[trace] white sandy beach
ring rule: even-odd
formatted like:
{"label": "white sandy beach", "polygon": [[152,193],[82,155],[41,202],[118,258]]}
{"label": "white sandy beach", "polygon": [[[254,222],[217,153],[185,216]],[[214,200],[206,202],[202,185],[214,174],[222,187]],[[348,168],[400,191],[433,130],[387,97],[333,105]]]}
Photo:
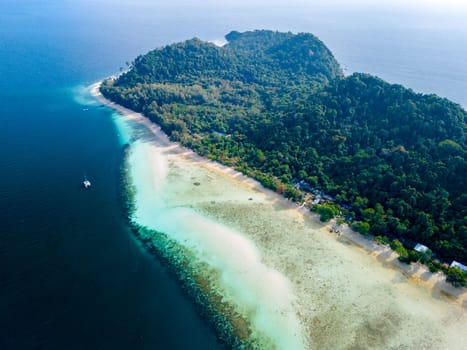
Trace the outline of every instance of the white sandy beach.
{"label": "white sandy beach", "polygon": [[159,127],[140,115],[104,99],[98,92],[98,85],[94,85],[91,92],[102,103],[118,111],[123,116],[115,121],[131,144],[129,161],[131,178],[136,189],[136,208],[135,219],[138,223],[162,231],[176,241],[192,250],[217,273],[217,286],[224,296],[248,318],[257,332],[270,339],[272,349],[465,349],[467,345],[467,293],[462,289],[456,289],[447,284],[441,274],[430,274],[424,266],[416,264],[410,266],[399,263],[389,248],[378,246],[346,228],[340,238],[330,233],[326,227],[318,223],[314,215],[270,191],[264,189],[256,182],[228,168],[200,157],[192,152],[169,141]]}

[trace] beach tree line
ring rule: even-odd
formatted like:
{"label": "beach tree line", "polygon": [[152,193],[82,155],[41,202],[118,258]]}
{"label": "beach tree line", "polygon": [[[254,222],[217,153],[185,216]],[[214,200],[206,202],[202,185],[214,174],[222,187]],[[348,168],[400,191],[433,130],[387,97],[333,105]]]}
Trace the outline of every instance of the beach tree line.
{"label": "beach tree line", "polygon": [[[265,186],[295,201],[302,201],[316,190],[332,195],[332,206],[319,206],[320,215],[327,219],[336,213],[333,205],[338,205],[357,231],[398,241],[403,246],[409,247],[418,242],[425,244],[441,259],[467,262],[467,207],[466,112],[457,104],[434,95],[419,94],[400,85],[390,84],[376,77],[359,73],[344,77],[334,56],[319,39],[310,34],[281,33],[269,31],[254,31],[244,33],[232,32],[227,35],[228,44],[222,47],[195,39],[157,49],[137,58],[129,71],[117,79],[104,82],[100,90],[109,99],[144,114],[159,125],[171,138],[195,150],[200,154],[233,167],[258,180]],[[307,185],[306,189],[296,185],[301,181]]]}

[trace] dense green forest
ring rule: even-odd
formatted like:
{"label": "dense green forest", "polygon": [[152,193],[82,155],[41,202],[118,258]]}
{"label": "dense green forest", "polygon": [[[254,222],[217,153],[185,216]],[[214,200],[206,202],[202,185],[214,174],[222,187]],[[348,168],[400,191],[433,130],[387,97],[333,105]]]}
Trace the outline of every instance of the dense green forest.
{"label": "dense green forest", "polygon": [[229,165],[259,180],[265,185],[295,200],[303,200],[305,193],[320,191],[331,196],[331,206],[338,205],[357,230],[400,240],[410,249],[416,241],[427,245],[441,258],[447,261],[454,259],[467,263],[467,207],[466,112],[457,104],[434,95],[419,94],[399,85],[392,85],[376,77],[358,73],[345,78],[334,56],[319,39],[310,34],[297,34],[268,31],[232,32],[226,36],[228,43],[222,47],[196,39],[163,47],[136,58],[129,70],[117,79],[104,81],[101,92],[111,100],[144,114],[162,127],[169,136],[201,154]]}

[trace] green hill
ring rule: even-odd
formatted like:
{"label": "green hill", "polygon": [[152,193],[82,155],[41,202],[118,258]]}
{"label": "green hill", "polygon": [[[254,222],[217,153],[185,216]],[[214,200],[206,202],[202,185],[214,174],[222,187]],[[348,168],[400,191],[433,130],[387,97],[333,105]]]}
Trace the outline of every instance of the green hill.
{"label": "green hill", "polygon": [[297,34],[268,31],[232,32],[225,37],[229,41],[223,48],[195,39],[157,49],[137,58],[129,71],[114,81],[108,80],[101,87],[102,94],[114,101],[144,114],[162,127],[173,140],[179,141],[200,153],[234,167],[259,180],[266,186],[298,201],[304,194],[293,186],[302,179],[312,188],[332,195],[338,203],[350,208],[346,214],[355,220],[367,222],[372,233],[400,239],[408,245],[418,242],[426,244],[442,258],[467,262],[467,208],[466,113],[459,105],[433,95],[418,94],[399,85],[392,85],[369,75],[357,74],[344,78],[338,64],[329,49],[312,34]]}

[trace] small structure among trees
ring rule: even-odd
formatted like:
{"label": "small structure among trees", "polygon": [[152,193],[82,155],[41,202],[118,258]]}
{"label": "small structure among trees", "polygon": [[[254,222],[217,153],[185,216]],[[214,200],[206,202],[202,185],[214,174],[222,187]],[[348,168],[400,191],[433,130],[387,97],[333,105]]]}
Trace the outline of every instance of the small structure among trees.
{"label": "small structure among trees", "polygon": [[419,259],[422,263],[426,263],[431,260],[432,256],[432,251],[426,246],[422,244],[418,243],[417,243],[414,248],[414,252],[415,251],[418,253]]}
{"label": "small structure among trees", "polygon": [[424,244],[417,243],[414,248],[414,250],[420,253],[422,253],[426,252],[430,250],[427,246],[423,245]]}
{"label": "small structure among trees", "polygon": [[465,272],[467,272],[467,266],[464,265],[456,261],[452,261],[452,264],[451,262],[450,268],[456,267]]}
{"label": "small structure among trees", "polygon": [[447,273],[447,281],[454,285],[456,287],[467,287],[467,266],[464,265],[454,260],[451,264]]}

